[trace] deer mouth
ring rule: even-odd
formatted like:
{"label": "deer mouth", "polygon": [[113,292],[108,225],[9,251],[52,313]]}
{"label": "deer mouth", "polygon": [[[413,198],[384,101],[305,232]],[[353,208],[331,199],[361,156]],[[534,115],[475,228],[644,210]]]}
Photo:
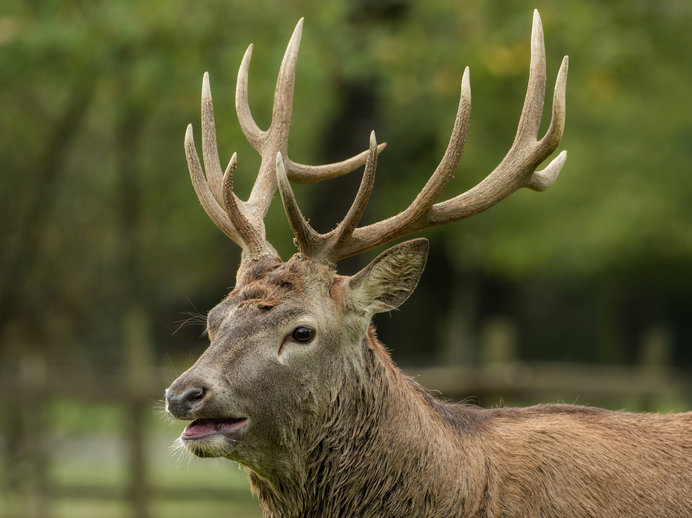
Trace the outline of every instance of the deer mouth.
{"label": "deer mouth", "polygon": [[193,421],[184,429],[181,435],[181,439],[185,441],[197,440],[216,435],[223,435],[235,440],[239,439],[242,431],[247,423],[248,418],[201,418]]}

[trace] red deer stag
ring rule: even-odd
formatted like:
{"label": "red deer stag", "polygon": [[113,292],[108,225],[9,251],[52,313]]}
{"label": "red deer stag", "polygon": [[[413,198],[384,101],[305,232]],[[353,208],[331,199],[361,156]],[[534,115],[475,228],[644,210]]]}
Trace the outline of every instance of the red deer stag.
{"label": "red deer stag", "polygon": [[[545,56],[541,20],[534,14],[528,88],[514,143],[496,169],[473,188],[446,201],[435,202],[455,171],[468,131],[470,92],[468,68],[463,74],[459,107],[449,145],[438,167],[408,208],[387,220],[358,227],[373,185],[378,153],[383,149],[371,134],[369,150],[335,165],[306,166],[292,161],[287,154],[296,61],[303,22],[298,22],[279,69],[270,128],[263,132],[253,120],[248,104],[248,70],[253,46],[249,47],[242,61],[237,79],[236,106],[243,133],[262,157],[258,175],[248,200],[242,202],[233,192],[235,153],[224,173],[219,161],[208,75],[204,75],[201,107],[203,172],[189,125],[184,144],[193,185],[206,212],[218,227],[243,249],[234,290],[207,315],[210,346],[166,391],[167,411],[176,418],[190,421],[179,439],[186,449],[199,457],[225,457],[244,465],[266,517],[385,517],[520,516],[524,517],[609,516],[673,517],[692,516],[692,413],[672,415],[638,414],[567,405],[485,409],[439,401],[396,368],[370,322],[374,313],[390,311],[404,302],[415,288],[427,259],[427,240],[416,239],[393,246],[352,277],[336,274],[335,262],[413,232],[463,219],[485,210],[523,186],[539,191],[551,186],[566,159],[564,150],[544,170],[535,170],[558,146],[564,127],[567,57],[563,60],[556,83],[550,124],[544,137],[538,137],[545,92]],[[319,234],[304,220],[289,183],[310,183],[342,175],[364,165],[364,175],[352,206],[335,230]],[[263,220],[277,187],[300,251],[284,263],[266,239]]]}

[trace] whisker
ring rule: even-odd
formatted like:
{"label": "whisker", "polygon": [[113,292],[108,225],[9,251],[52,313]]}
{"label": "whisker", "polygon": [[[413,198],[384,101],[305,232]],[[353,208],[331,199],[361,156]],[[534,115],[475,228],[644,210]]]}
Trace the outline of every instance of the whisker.
{"label": "whisker", "polygon": [[175,423],[176,419],[174,418],[167,412],[165,399],[161,398],[163,399],[156,400],[153,405],[152,410],[153,414],[165,420],[169,424]]}
{"label": "whisker", "polygon": [[171,455],[176,461],[176,466],[180,467],[184,460],[187,465],[189,465],[193,457],[189,451],[184,445],[182,440],[179,436],[171,445],[169,450]]}
{"label": "whisker", "polygon": [[182,319],[175,322],[177,326],[171,334],[174,335],[181,329],[189,325],[197,325],[202,326],[206,331],[206,316],[200,313],[194,312],[183,313],[187,317]]}

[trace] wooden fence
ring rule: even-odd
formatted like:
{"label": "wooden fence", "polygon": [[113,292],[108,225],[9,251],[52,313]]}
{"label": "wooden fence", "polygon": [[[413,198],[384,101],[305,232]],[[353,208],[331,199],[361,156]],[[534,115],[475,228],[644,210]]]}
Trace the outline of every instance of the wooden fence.
{"label": "wooden fence", "polygon": [[[4,476],[0,483],[0,515],[7,518],[51,518],[54,503],[64,498],[116,499],[126,503],[126,516],[134,518],[149,518],[153,517],[152,502],[163,499],[190,499],[227,497],[230,491],[207,490],[185,486],[162,488],[149,475],[145,420],[151,415],[153,401],[160,400],[165,383],[159,375],[152,378],[162,380],[147,384],[115,381],[87,382],[74,375],[67,378],[42,380],[5,372],[0,384],[0,407],[4,413],[0,422],[4,447]],[[684,408],[689,408],[692,401],[692,379],[684,374],[664,367],[638,366],[605,366],[562,364],[503,362],[492,362],[478,367],[461,366],[406,369],[424,385],[452,399],[463,399],[473,395],[485,406],[516,402],[562,401],[622,407],[625,403],[638,409],[657,409],[667,402],[674,401]],[[41,439],[48,435],[50,425],[43,411],[51,401],[66,398],[88,404],[116,404],[122,411],[122,436],[126,444],[127,483],[125,487],[107,487],[85,484],[77,486],[59,485],[50,479],[50,447]]]}

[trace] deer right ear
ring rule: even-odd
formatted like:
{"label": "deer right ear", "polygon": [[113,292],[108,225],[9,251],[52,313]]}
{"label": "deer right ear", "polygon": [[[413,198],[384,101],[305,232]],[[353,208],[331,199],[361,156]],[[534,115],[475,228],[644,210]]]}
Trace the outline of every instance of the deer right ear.
{"label": "deer right ear", "polygon": [[394,310],[409,297],[417,285],[426,263],[429,246],[427,239],[422,238],[408,241],[395,245],[378,256],[366,267],[350,278],[349,282],[351,303],[356,307],[371,314]]}

